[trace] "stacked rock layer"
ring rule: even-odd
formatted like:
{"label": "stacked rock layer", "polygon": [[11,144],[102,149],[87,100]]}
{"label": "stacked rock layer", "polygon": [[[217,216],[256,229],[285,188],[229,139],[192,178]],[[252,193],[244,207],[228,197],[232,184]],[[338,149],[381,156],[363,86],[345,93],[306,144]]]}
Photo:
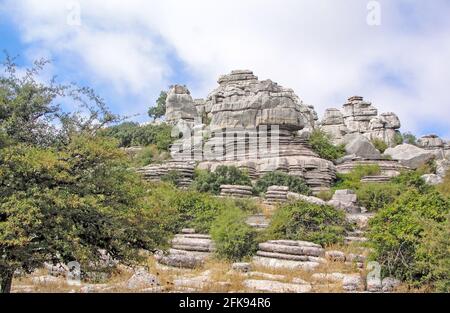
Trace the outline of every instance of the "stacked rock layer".
{"label": "stacked rock layer", "polygon": [[184,229],[181,234],[177,234],[172,241],[172,246],[167,255],[163,254],[156,255],[157,261],[161,264],[173,267],[186,268],[196,268],[204,264],[204,262],[215,250],[214,244],[209,235],[200,234],[196,234],[194,230],[188,229]]}
{"label": "stacked rock layer", "polygon": [[233,185],[221,185],[220,188],[220,195],[222,196],[240,198],[247,198],[252,196],[253,194],[253,189],[251,186]]}
{"label": "stacked rock layer", "polygon": [[314,269],[324,262],[325,250],[319,245],[310,242],[285,240],[274,240],[259,244],[259,249],[253,260],[255,264],[256,264],[268,267],[279,268],[298,269],[310,271]]}

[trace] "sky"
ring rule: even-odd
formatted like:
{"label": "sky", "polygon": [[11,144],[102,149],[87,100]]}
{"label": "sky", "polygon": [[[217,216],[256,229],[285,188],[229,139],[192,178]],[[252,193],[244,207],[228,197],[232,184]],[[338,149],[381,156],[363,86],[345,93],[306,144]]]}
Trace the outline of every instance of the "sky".
{"label": "sky", "polygon": [[126,1],[112,0],[0,0],[0,49],[7,50],[10,55],[19,55],[18,64],[26,68],[33,60],[44,57],[53,61],[44,74],[48,77],[56,75],[61,82],[76,82],[93,87],[105,100],[113,112],[133,117],[135,121],[144,122],[148,120],[147,111],[155,102],[161,90],[167,90],[170,84],[186,84],[194,98],[205,98],[217,85],[217,78],[235,69],[250,69],[261,79],[271,79],[286,87],[292,88],[304,103],[314,106],[321,118],[326,108],[340,108],[351,95],[363,96],[382,112],[394,112],[400,117],[403,131],[410,131],[419,136],[434,133],[450,140],[450,0],[381,0],[377,1],[357,0],[189,0],[130,0]]}

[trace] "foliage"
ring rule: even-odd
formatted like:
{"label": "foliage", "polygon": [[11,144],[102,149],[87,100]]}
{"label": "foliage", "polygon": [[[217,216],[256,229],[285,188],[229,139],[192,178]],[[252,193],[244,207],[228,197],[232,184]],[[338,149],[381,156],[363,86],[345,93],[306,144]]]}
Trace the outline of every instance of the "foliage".
{"label": "foliage", "polygon": [[213,172],[198,170],[195,172],[194,187],[197,191],[202,192],[209,192],[216,195],[220,193],[220,185],[240,185],[251,186],[251,182],[250,178],[247,173],[233,166],[220,166]]}
{"label": "foliage", "polygon": [[[3,63],[4,73],[0,75],[0,147],[19,142],[46,147],[58,145],[66,145],[71,135],[78,132],[93,134],[106,125],[118,121],[119,117],[113,114],[107,109],[103,99],[96,95],[93,90],[87,87],[80,87],[75,84],[66,85],[58,84],[54,79],[48,83],[42,82],[38,77],[49,61],[43,59],[35,61],[32,67],[25,70],[25,74],[19,74],[15,60],[8,55]],[[63,98],[74,106],[78,106],[78,110],[74,113],[63,112],[55,102]]]}
{"label": "foliage", "polygon": [[173,170],[169,170],[168,173],[162,176],[161,180],[164,182],[177,186],[181,177],[179,171]]}
{"label": "foliage", "polygon": [[99,249],[104,249],[114,258],[125,262],[137,257],[137,248],[154,249],[160,242],[153,234],[154,228],[149,226],[140,201],[145,191],[137,175],[129,170],[125,154],[116,147],[117,143],[113,141],[106,141],[100,138],[83,135],[72,138],[70,144],[63,149],[33,147],[25,144],[19,144],[2,149],[0,156],[0,172],[1,178],[0,193],[2,197],[0,208],[0,250],[2,257],[0,264],[0,273],[19,268],[29,272],[40,266],[45,262],[65,262],[76,261],[85,266],[100,259]]}
{"label": "foliage", "polygon": [[403,171],[400,175],[395,177],[392,179],[392,183],[397,184],[401,186],[405,189],[407,189],[411,188],[415,189],[419,192],[424,194],[430,192],[433,188],[433,187],[427,184],[421,176],[423,175],[421,172],[417,171]]}
{"label": "foliage", "polygon": [[273,239],[278,239],[299,240],[310,241],[324,246],[339,243],[343,243],[346,231],[350,226],[346,221],[344,212],[337,210],[330,206],[320,206],[300,201],[287,204],[281,207],[274,215],[267,231],[267,236]]}
{"label": "foliage", "polygon": [[383,153],[388,149],[388,145],[382,140],[377,138],[373,139],[371,140],[373,141],[371,141],[375,148],[381,152],[382,153]]}
{"label": "foliage", "polygon": [[125,122],[118,125],[112,126],[102,130],[102,134],[105,136],[112,137],[119,140],[120,147],[143,146],[154,145],[161,151],[168,151],[170,146],[174,140],[171,135],[172,127],[166,123],[141,125],[133,122]]}
{"label": "foliage", "polygon": [[245,257],[253,255],[257,251],[256,232],[250,226],[245,223],[246,215],[243,211],[237,208],[231,208],[230,210],[226,210],[221,213],[212,224],[211,231],[211,235],[216,247],[216,252],[219,258],[225,259],[231,261],[240,261]]}
{"label": "foliage", "polygon": [[367,176],[371,176],[380,174],[380,167],[377,165],[357,165],[350,173],[346,174],[338,174],[338,179],[334,187],[335,190],[342,189],[348,189],[357,190],[362,186],[360,181],[363,177]]}
{"label": "foliage", "polygon": [[167,92],[163,91],[162,90],[156,102],[155,106],[149,108],[148,113],[149,117],[155,120],[164,116],[166,112],[166,106]]}
{"label": "foliage", "polygon": [[417,138],[412,133],[408,132],[403,134],[403,143],[404,143],[412,145],[417,145]]}
{"label": "foliage", "polygon": [[345,146],[343,145],[336,146],[332,144],[329,135],[324,132],[320,130],[314,130],[311,135],[309,140],[312,150],[316,152],[320,157],[332,161],[334,161],[344,156],[345,156]]}
{"label": "foliage", "polygon": [[310,190],[308,186],[302,178],[294,176],[289,175],[282,172],[276,171],[265,174],[262,178],[258,179],[254,188],[256,193],[261,194],[265,193],[270,186],[285,186],[290,188],[288,189],[292,192],[308,195],[310,194]]}
{"label": "foliage", "polygon": [[314,196],[325,201],[328,201],[332,199],[334,192],[330,190],[322,190]]}
{"label": "foliage", "polygon": [[444,196],[446,196],[450,198],[450,170],[448,171],[447,172],[445,178],[444,176],[444,181],[439,185],[437,186],[437,190],[441,192]]}
{"label": "foliage", "polygon": [[403,144],[405,140],[404,136],[399,132],[397,130],[394,137],[394,142],[396,147],[397,146]]}
{"label": "foliage", "polygon": [[397,184],[387,183],[382,184],[378,183],[368,183],[364,184],[361,184],[360,188],[356,192],[358,200],[359,205],[366,208],[368,211],[373,212],[378,210],[394,202],[398,196],[402,193],[403,188]]}
{"label": "foliage", "polygon": [[382,266],[383,274],[393,276],[405,281],[414,286],[420,286],[426,284],[448,286],[449,263],[448,238],[450,201],[434,190],[422,195],[418,190],[412,189],[402,194],[393,204],[379,211],[377,215],[370,221],[369,237],[374,250],[373,256]]}
{"label": "foliage", "polygon": [[132,162],[134,166],[138,167],[142,167],[155,163],[161,163],[166,160],[169,159],[170,156],[168,152],[159,150],[156,145],[150,145],[148,146],[143,148],[133,156],[132,157]]}

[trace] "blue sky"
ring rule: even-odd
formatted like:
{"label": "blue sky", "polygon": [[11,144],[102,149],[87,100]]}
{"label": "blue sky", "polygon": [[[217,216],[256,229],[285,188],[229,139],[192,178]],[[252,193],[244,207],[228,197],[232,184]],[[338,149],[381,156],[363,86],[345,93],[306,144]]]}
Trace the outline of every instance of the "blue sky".
{"label": "blue sky", "polygon": [[[132,116],[139,122],[147,121],[146,112],[162,90],[175,83],[187,84],[195,98],[204,98],[215,87],[218,76],[234,69],[251,69],[262,79],[271,79],[286,87],[292,88],[305,103],[313,105],[321,116],[326,108],[341,106],[350,95],[361,95],[378,107],[380,112],[396,112],[401,119],[404,131],[411,131],[419,135],[434,133],[450,139],[450,26],[450,1],[392,0],[371,1],[359,0],[286,0],[174,1],[112,0],[106,1],[90,0],[69,1],[59,0],[0,0],[0,49],[5,49],[12,55],[20,54],[19,64],[24,67],[36,58],[45,57],[54,61],[45,74],[49,77],[56,74],[62,82],[73,81],[94,87],[116,113]],[[381,23],[371,26],[366,19],[373,16]]]}

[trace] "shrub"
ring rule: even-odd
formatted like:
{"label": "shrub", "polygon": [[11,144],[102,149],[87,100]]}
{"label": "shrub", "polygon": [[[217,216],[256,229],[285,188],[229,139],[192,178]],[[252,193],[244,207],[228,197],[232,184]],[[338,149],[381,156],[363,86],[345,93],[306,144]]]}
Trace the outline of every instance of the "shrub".
{"label": "shrub", "polygon": [[404,171],[398,176],[393,178],[392,181],[393,183],[398,184],[403,188],[406,189],[413,188],[420,192],[421,193],[426,193],[430,191],[433,187],[428,185],[421,176],[423,175],[421,172],[417,171]]}
{"label": "shrub", "polygon": [[132,156],[132,161],[133,165],[137,167],[141,167],[146,166],[153,163],[160,163],[166,160],[170,157],[168,152],[159,150],[156,145],[151,145],[146,147],[145,147],[140,151],[133,157]]}
{"label": "shrub", "polygon": [[448,254],[448,232],[449,227],[448,216],[450,208],[450,201],[434,190],[422,195],[418,190],[411,189],[399,197],[395,203],[380,210],[370,222],[370,230],[368,235],[373,249],[373,256],[382,266],[383,276],[390,275],[409,283],[414,286],[431,285],[444,283],[448,285],[448,275],[449,271]]}
{"label": "shrub", "polygon": [[449,172],[448,170],[444,179],[443,183],[437,186],[438,191],[440,191],[443,195],[449,197],[450,199],[450,169]]}
{"label": "shrub", "polygon": [[168,151],[170,146],[174,140],[172,137],[172,126],[166,123],[156,124],[150,124],[142,126],[137,123],[129,122],[124,122],[124,123],[103,129],[101,133],[105,136],[111,137],[119,140],[119,147],[143,146],[154,145],[161,151]]}
{"label": "shrub", "polygon": [[213,172],[198,170],[196,171],[195,176],[193,187],[200,192],[209,192],[216,195],[220,193],[220,185],[241,185],[252,186],[250,178],[246,172],[244,172],[233,166],[220,166]]}
{"label": "shrub", "polygon": [[267,237],[273,239],[301,240],[308,241],[323,245],[329,245],[337,243],[343,243],[346,231],[350,227],[345,218],[345,213],[329,206],[320,206],[300,201],[287,204],[281,207],[274,215],[267,231]]}
{"label": "shrub", "polygon": [[369,184],[361,184],[360,188],[356,192],[358,200],[360,206],[365,207],[369,211],[373,212],[383,208],[387,205],[393,203],[396,199],[402,192],[402,188],[398,185],[390,183],[379,184],[377,183],[371,183]]}
{"label": "shrub", "polygon": [[232,209],[224,211],[219,215],[213,223],[211,229],[211,235],[216,247],[216,253],[219,258],[231,261],[239,261],[246,257],[254,254],[257,250],[256,233],[250,226],[245,223],[246,215],[243,211],[237,208],[232,208]]}
{"label": "shrub", "polygon": [[357,190],[362,186],[360,181],[363,177],[368,176],[378,175],[381,171],[379,165],[357,165],[350,173],[346,174],[338,174],[338,179],[335,185],[334,189],[348,189]]}
{"label": "shrub", "polygon": [[310,190],[308,186],[302,178],[294,176],[289,175],[285,173],[276,171],[277,172],[271,172],[264,175],[264,176],[257,180],[256,184],[254,189],[257,194],[265,193],[270,186],[285,186],[290,188],[288,189],[292,192],[308,195],[310,194]]}
{"label": "shrub", "polygon": [[405,139],[403,135],[399,132],[396,132],[394,138],[394,142],[396,147],[397,146],[403,144]]}
{"label": "shrub", "polygon": [[322,158],[332,161],[336,160],[342,157],[346,154],[344,145],[335,146],[331,142],[329,135],[324,132],[320,130],[314,130],[310,137],[309,142],[313,151],[314,151]]}
{"label": "shrub", "polygon": [[321,199],[325,201],[328,201],[332,199],[334,192],[330,190],[321,190],[316,196],[316,197]]}
{"label": "shrub", "polygon": [[179,171],[173,170],[169,170],[168,173],[162,176],[161,179],[164,182],[177,186],[181,177]]}
{"label": "shrub", "polygon": [[388,147],[388,146],[383,140],[376,138],[374,139],[372,139],[372,143],[376,149],[380,151],[382,153],[384,153]]}
{"label": "shrub", "polygon": [[403,134],[403,142],[401,143],[406,143],[412,145],[416,145],[417,143],[417,139],[412,133],[408,132]]}

